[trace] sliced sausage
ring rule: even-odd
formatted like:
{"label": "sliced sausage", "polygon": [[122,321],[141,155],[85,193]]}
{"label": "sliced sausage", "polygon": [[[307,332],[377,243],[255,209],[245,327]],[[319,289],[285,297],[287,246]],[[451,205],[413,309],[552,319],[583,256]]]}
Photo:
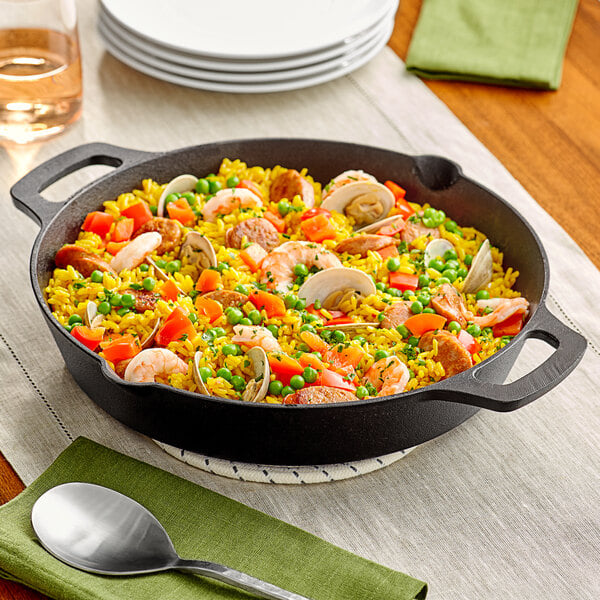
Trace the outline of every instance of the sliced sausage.
{"label": "sliced sausage", "polygon": [[151,220],[147,221],[134,232],[132,239],[144,233],[154,231],[158,232],[162,237],[162,241],[156,250],[159,255],[173,250],[181,243],[182,235],[182,231],[181,227],[176,220],[160,217],[153,217]]}
{"label": "sliced sausage", "polygon": [[135,300],[135,310],[138,312],[143,312],[147,310],[154,310],[156,306],[158,295],[153,292],[146,290],[140,290],[128,289],[126,292],[134,296]]}
{"label": "sliced sausage", "polygon": [[279,234],[273,224],[266,219],[262,218],[249,218],[239,223],[226,231],[225,239],[227,246],[235,248],[241,248],[243,238],[246,237],[249,242],[258,244],[268,252],[280,245]]}
{"label": "sliced sausage", "polygon": [[434,358],[441,363],[444,368],[447,378],[466,370],[473,365],[472,359],[470,354],[458,339],[451,332],[444,330],[426,332],[421,338],[419,342],[419,348],[425,351],[430,351],[433,347],[433,339],[437,340],[438,347],[437,356]]}
{"label": "sliced sausage", "polygon": [[353,255],[360,254],[361,257],[366,257],[369,250],[374,251],[380,250],[391,245],[400,243],[399,241],[392,237],[382,235],[370,234],[363,234],[348,238],[339,243],[335,249],[336,253],[341,253],[346,252]]}
{"label": "sliced sausage", "polygon": [[385,316],[381,323],[381,327],[388,329],[394,329],[400,325],[403,325],[408,318],[413,314],[410,308],[412,302],[406,301],[397,301],[388,306],[383,312]]}
{"label": "sliced sausage", "polygon": [[278,202],[283,199],[292,200],[296,195],[300,195],[305,205],[309,208],[314,207],[314,190],[311,184],[301,176],[299,172],[293,169],[289,169],[277,177],[272,183],[270,190],[270,198],[271,202]]}
{"label": "sliced sausage", "polygon": [[350,391],[326,386],[312,386],[303,388],[285,397],[283,401],[284,404],[323,404],[344,402],[357,400],[357,396]]}
{"label": "sliced sausage", "polygon": [[437,294],[431,300],[431,304],[437,313],[451,321],[457,321],[463,328],[467,323],[472,316],[468,310],[462,298],[458,292],[452,285],[446,283],[439,287]]}
{"label": "sliced sausage", "polygon": [[426,235],[431,239],[440,238],[439,228],[428,228],[420,222],[416,223],[409,220],[405,223],[407,224],[400,234],[403,241],[409,244],[421,236]]}
{"label": "sliced sausage", "polygon": [[203,294],[204,297],[217,301],[225,308],[232,307],[238,307],[244,304],[248,301],[248,296],[239,292],[228,290],[217,290]]}
{"label": "sliced sausage", "polygon": [[117,275],[109,264],[96,255],[81,248],[75,245],[65,245],[56,253],[55,260],[56,266],[60,268],[66,268],[69,264],[80,273],[83,277],[89,277],[93,271],[98,270],[103,272],[107,272],[115,276]]}

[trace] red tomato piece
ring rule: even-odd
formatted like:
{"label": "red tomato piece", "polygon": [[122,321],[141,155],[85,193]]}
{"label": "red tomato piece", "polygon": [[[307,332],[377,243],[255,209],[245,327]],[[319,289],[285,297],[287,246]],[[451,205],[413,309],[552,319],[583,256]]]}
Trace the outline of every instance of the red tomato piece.
{"label": "red tomato piece", "polygon": [[153,218],[152,213],[147,203],[143,201],[141,201],[131,205],[122,211],[120,215],[134,219],[134,232],[145,223]]}
{"label": "red tomato piece", "polygon": [[103,338],[105,329],[103,327],[91,328],[81,325],[73,327],[71,334],[80,342],[88,348],[93,351],[98,347]]}
{"label": "red tomato piece", "polygon": [[113,334],[109,340],[101,342],[100,345],[105,358],[114,364],[124,360],[130,359],[141,351],[141,348],[137,339],[130,334],[115,336]]}
{"label": "red tomato piece", "polygon": [[325,208],[316,207],[308,210],[303,213],[300,218],[301,221],[304,221],[318,215],[324,215],[328,218],[332,217],[331,216],[331,212]]}
{"label": "red tomato piece", "polygon": [[249,300],[256,306],[258,310],[265,310],[269,318],[274,317],[285,316],[286,312],[285,302],[279,297],[273,294],[260,290],[252,290],[249,295]]}
{"label": "red tomato piece", "polygon": [[517,313],[492,327],[493,337],[513,336],[517,335],[521,331],[523,324],[523,313]]}
{"label": "red tomato piece", "polygon": [[322,385],[341,389],[345,389],[354,392],[356,391],[356,386],[345,378],[344,376],[336,372],[329,369],[325,369],[322,374],[321,379],[321,383]]}
{"label": "red tomato piece", "polygon": [[180,307],[176,307],[172,312],[158,331],[155,338],[156,345],[166,346],[173,341],[182,339],[186,335],[190,337],[195,335],[195,330],[190,320]]}
{"label": "red tomato piece", "polygon": [[82,226],[83,231],[95,233],[103,238],[108,234],[114,220],[113,216],[107,213],[98,211],[94,211],[89,213],[86,217]]}
{"label": "red tomato piece", "polygon": [[416,290],[418,283],[418,276],[415,274],[408,274],[397,271],[395,272],[390,272],[388,277],[390,287],[393,287],[402,291],[409,290]]}
{"label": "red tomato piece", "polygon": [[134,231],[135,223],[134,218],[125,218],[118,221],[117,220],[110,240],[117,243],[129,240]]}
{"label": "red tomato piece", "polygon": [[472,354],[478,353],[481,349],[479,342],[475,339],[469,333],[462,329],[458,335],[458,340],[465,348],[468,351]]}

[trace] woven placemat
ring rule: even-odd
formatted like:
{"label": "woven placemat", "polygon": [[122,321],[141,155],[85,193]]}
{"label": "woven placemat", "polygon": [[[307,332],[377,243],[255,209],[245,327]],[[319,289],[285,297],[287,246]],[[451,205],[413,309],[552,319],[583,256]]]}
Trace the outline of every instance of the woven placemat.
{"label": "woven placemat", "polygon": [[229,478],[247,482],[278,484],[309,484],[333,482],[356,477],[373,472],[389,465],[401,459],[414,449],[414,447],[378,457],[349,462],[321,465],[306,465],[294,466],[266,465],[247,463],[216,458],[174,447],[157,440],[152,440],[169,455],[187,464],[207,472]]}

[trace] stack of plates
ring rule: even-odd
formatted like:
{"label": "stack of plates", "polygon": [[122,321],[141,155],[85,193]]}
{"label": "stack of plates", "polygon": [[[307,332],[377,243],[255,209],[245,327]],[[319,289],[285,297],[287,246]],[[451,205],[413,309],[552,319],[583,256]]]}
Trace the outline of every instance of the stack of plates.
{"label": "stack of plates", "polygon": [[189,87],[213,91],[251,93],[291,90],[323,83],[353,71],[373,58],[387,42],[392,32],[399,0],[228,0],[224,2],[187,0],[100,0],[98,28],[109,52],[118,59],[135,69],[157,78]]}

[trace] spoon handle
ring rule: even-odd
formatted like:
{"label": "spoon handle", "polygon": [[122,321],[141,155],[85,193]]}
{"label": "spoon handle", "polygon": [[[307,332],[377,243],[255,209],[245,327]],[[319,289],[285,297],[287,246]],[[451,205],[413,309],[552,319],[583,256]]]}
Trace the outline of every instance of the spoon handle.
{"label": "spoon handle", "polygon": [[257,597],[272,600],[311,600],[304,596],[288,591],[239,571],[219,564],[206,561],[180,559],[173,568],[180,570],[193,572],[208,577],[212,578],[252,593]]}

